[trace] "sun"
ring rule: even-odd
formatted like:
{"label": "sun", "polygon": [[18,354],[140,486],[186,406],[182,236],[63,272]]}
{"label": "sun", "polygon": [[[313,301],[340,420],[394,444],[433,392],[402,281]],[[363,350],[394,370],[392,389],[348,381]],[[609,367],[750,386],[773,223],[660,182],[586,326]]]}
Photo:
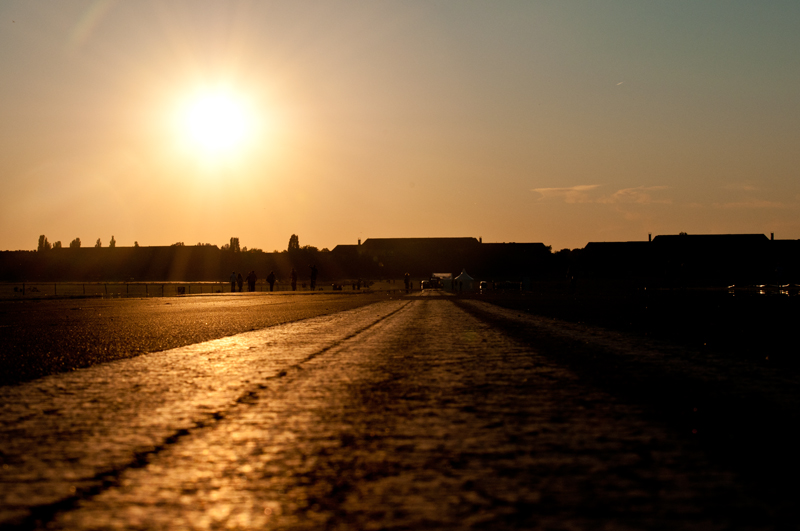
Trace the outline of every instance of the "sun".
{"label": "sun", "polygon": [[199,93],[188,100],[182,110],[179,122],[181,133],[198,154],[206,156],[215,155],[230,154],[243,146],[247,140],[252,128],[247,110],[247,106],[242,98],[231,92],[225,91]]}

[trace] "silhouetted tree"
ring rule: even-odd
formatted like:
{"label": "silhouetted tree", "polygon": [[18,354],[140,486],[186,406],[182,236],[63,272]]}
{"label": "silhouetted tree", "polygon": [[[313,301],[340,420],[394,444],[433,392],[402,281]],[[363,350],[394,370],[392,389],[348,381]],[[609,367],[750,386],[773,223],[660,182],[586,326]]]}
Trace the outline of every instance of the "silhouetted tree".
{"label": "silhouetted tree", "polygon": [[101,248],[102,246],[101,240],[102,239],[98,238],[95,244],[95,248]]}
{"label": "silhouetted tree", "polygon": [[81,241],[79,237],[71,241],[69,245],[70,248],[80,248],[81,246]]}
{"label": "silhouetted tree", "polygon": [[53,249],[61,249],[62,247],[62,242],[60,241],[56,241],[53,245]]}
{"label": "silhouetted tree", "polygon": [[306,245],[302,247],[302,250],[314,252],[318,252],[319,250],[317,247],[309,245]]}
{"label": "silhouetted tree", "polygon": [[177,242],[173,244],[170,246],[176,247],[185,246],[184,242]]}
{"label": "silhouetted tree", "polygon": [[51,246],[47,239],[45,235],[40,235],[38,245],[38,249],[36,249],[40,252],[46,251],[51,249]]}
{"label": "silhouetted tree", "polygon": [[139,246],[138,241],[135,241],[134,243],[134,247],[138,248]]}
{"label": "silhouetted tree", "polygon": [[551,270],[555,278],[574,277],[578,277],[581,270],[581,257],[584,250],[580,248],[572,249],[564,248],[552,254]]}
{"label": "silhouetted tree", "polygon": [[240,252],[241,250],[240,246],[239,239],[238,237],[231,237],[230,242],[230,250],[233,252]]}
{"label": "silhouetted tree", "polygon": [[299,242],[299,238],[296,234],[292,234],[290,238],[288,246],[288,250],[289,252],[300,249]]}
{"label": "silhouetted tree", "polygon": [[116,242],[114,237],[113,234],[109,243],[109,248],[115,248],[116,244]]}

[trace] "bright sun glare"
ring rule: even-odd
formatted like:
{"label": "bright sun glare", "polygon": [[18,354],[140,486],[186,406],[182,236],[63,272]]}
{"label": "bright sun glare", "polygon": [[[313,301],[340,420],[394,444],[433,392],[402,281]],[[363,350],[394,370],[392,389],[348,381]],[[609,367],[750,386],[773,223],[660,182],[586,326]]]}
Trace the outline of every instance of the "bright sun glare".
{"label": "bright sun glare", "polygon": [[192,144],[206,155],[216,155],[228,153],[240,147],[247,139],[250,127],[248,118],[243,101],[232,94],[220,92],[203,94],[196,97],[187,104],[185,108],[182,121],[185,135],[187,131]]}

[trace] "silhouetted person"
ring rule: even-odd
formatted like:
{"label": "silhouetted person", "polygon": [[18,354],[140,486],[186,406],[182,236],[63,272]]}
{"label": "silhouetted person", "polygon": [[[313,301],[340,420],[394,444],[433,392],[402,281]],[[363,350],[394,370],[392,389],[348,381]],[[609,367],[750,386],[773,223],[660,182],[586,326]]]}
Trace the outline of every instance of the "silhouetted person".
{"label": "silhouetted person", "polygon": [[312,291],[314,291],[316,287],[316,283],[318,272],[318,268],[314,265],[310,265],[311,272],[310,273],[310,287]]}
{"label": "silhouetted person", "polygon": [[274,285],[276,280],[276,277],[273,271],[270,271],[269,275],[267,277],[267,282],[269,283],[270,291],[271,293],[274,289]]}
{"label": "silhouetted person", "polygon": [[238,272],[236,282],[237,280],[238,290],[240,292],[242,292],[242,289],[244,280],[240,272],[239,274]]}
{"label": "silhouetted person", "polygon": [[255,286],[257,278],[256,274],[252,269],[251,272],[247,275],[248,289],[251,293],[255,291]]}
{"label": "silhouetted person", "polygon": [[236,290],[236,284],[237,278],[235,270],[234,272],[232,272],[229,279],[230,281],[231,288],[231,292],[235,292]]}
{"label": "silhouetted person", "polygon": [[404,276],[404,281],[406,293],[409,293],[410,287],[410,274],[408,273],[407,272]]}
{"label": "silhouetted person", "polygon": [[296,270],[292,267],[291,274],[291,285],[292,291],[296,291],[297,287],[297,274]]}

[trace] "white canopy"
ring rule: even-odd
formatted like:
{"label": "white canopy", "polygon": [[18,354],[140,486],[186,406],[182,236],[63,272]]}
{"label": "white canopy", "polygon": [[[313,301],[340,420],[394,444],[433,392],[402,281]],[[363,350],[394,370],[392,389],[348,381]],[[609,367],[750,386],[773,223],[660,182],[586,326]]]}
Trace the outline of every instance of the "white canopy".
{"label": "white canopy", "polygon": [[465,269],[463,269],[461,274],[454,279],[454,282],[457,283],[459,291],[462,290],[473,290],[473,285],[474,279],[467,274]]}

